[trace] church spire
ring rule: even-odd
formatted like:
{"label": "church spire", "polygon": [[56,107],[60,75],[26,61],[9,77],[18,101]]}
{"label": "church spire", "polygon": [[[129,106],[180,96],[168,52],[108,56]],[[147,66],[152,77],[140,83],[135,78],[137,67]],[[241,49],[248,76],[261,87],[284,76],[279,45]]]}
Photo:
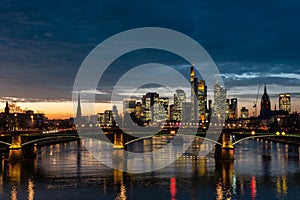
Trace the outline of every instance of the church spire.
{"label": "church spire", "polygon": [[77,111],[76,118],[80,118],[82,116],[81,109],[80,97],[80,93],[78,94],[78,98]]}
{"label": "church spire", "polygon": [[5,113],[7,116],[9,113],[9,107],[8,102],[6,102]]}
{"label": "church spire", "polygon": [[264,92],[265,93],[267,93],[267,88],[265,83]]}

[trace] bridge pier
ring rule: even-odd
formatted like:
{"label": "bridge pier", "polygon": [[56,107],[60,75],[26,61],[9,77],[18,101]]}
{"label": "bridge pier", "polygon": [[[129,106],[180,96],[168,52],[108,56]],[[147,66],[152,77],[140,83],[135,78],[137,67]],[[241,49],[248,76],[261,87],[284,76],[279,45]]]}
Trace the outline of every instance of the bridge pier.
{"label": "bridge pier", "polygon": [[222,143],[222,146],[216,146],[215,158],[221,160],[234,160],[234,149],[235,149],[232,142],[232,138],[230,133],[222,133],[221,139]]}
{"label": "bridge pier", "polygon": [[116,149],[124,149],[124,141],[123,134],[121,133],[116,132],[115,134],[114,132],[114,141],[113,148]]}
{"label": "bridge pier", "polygon": [[11,144],[9,148],[9,155],[8,160],[11,162],[15,162],[22,159],[23,157],[22,142],[20,134],[12,133],[12,140]]}

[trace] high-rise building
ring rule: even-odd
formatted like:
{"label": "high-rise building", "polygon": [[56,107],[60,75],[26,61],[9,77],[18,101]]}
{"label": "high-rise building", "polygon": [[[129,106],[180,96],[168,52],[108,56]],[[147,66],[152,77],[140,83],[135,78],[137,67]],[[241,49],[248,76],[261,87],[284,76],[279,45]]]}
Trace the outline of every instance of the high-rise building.
{"label": "high-rise building", "polygon": [[159,98],[159,94],[155,93],[150,93],[150,92],[143,96],[142,103],[144,113],[144,117],[145,121],[150,121],[154,122],[154,121],[155,109],[154,111],[155,106],[154,105],[158,103]]}
{"label": "high-rise building", "polygon": [[279,110],[287,111],[287,112],[291,113],[291,98],[290,94],[280,94],[279,97]]}
{"label": "high-rise building", "polygon": [[119,117],[118,110],[116,105],[113,105],[112,114],[114,119],[117,124],[121,123],[118,121],[120,120]]}
{"label": "high-rise building", "polygon": [[134,123],[132,119],[132,114],[135,114],[136,110],[136,99],[132,98],[128,99],[124,99],[123,102],[123,119],[122,123],[123,127],[125,127],[133,125]]}
{"label": "high-rise building", "polygon": [[214,103],[213,116],[217,118],[218,120],[223,119],[225,119],[226,115],[226,89],[218,83],[214,85]]}
{"label": "high-rise building", "polygon": [[154,114],[155,112],[154,117],[154,122],[158,122],[159,123],[164,122],[168,120],[168,112],[169,102],[169,98],[165,97],[161,97],[158,99],[158,103],[155,103],[154,106],[155,109]]}
{"label": "high-rise building", "polygon": [[198,78],[195,77],[195,75],[194,66],[191,66],[190,74],[191,88],[191,120],[194,121],[198,120],[198,102],[197,104],[198,98]]}
{"label": "high-rise building", "polygon": [[241,110],[241,118],[245,119],[249,117],[249,111],[246,107],[242,107]]}
{"label": "high-rise building", "polygon": [[176,94],[174,94],[174,106],[173,110],[174,109],[172,113],[172,117],[171,119],[180,121],[181,119],[182,121],[182,105],[185,101],[186,103],[186,95],[184,91],[180,89],[178,89],[177,91],[176,89]]}
{"label": "high-rise building", "polygon": [[97,119],[100,126],[103,127],[105,124],[105,120],[104,113],[97,113]]}
{"label": "high-rise building", "polygon": [[172,105],[169,105],[169,119],[174,120],[176,120],[176,118],[174,114],[175,109],[174,108],[174,104],[170,104]]}
{"label": "high-rise building", "polygon": [[238,103],[237,98],[232,98],[230,104],[229,108],[230,112],[229,115],[229,119],[237,119],[238,117]]}
{"label": "high-rise building", "polygon": [[267,117],[271,115],[271,104],[269,96],[267,92],[266,84],[264,88],[264,93],[261,99],[261,103],[260,116],[264,118],[265,117]]}
{"label": "high-rise building", "polygon": [[114,119],[112,110],[105,110],[104,113],[104,124],[107,126],[112,126],[116,124],[115,120]]}
{"label": "high-rise building", "polygon": [[142,104],[139,100],[139,102],[136,102],[136,103],[135,112],[136,110],[135,114],[137,119],[141,119],[143,116]]}
{"label": "high-rise building", "polygon": [[191,102],[183,102],[182,107],[182,121],[185,122],[190,122],[191,120],[191,112],[192,106]]}
{"label": "high-rise building", "polygon": [[200,80],[198,84],[198,112],[201,120],[203,121],[208,117],[206,116],[207,110],[207,87],[204,80]]}
{"label": "high-rise building", "polygon": [[126,113],[130,113],[128,114],[132,113],[135,113],[136,105],[136,99],[132,98],[130,99],[124,99],[123,102],[123,112]]}

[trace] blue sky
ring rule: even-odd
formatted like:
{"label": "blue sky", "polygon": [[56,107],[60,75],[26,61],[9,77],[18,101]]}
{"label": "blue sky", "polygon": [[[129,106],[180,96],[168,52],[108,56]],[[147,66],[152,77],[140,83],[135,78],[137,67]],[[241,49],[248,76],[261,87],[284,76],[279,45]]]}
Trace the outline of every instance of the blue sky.
{"label": "blue sky", "polygon": [[[281,92],[291,92],[295,101],[299,96],[300,74],[300,2],[296,0],[253,1],[162,1],[158,0],[140,1],[126,1],[122,0],[106,1],[80,1],[76,0],[62,1],[32,1],[11,1],[0,1],[0,96],[2,100],[11,97],[16,97],[23,101],[62,101],[71,100],[71,93],[76,74],[82,62],[89,52],[98,44],[107,38],[122,31],[134,28],[151,26],[170,28],[181,32],[191,37],[197,41],[206,49],[218,66],[224,78],[225,85],[228,89],[228,95],[251,101],[255,98],[258,83],[267,83],[271,96],[275,97]],[[149,55],[175,66],[183,66],[182,71],[188,71],[188,66],[179,59],[169,59],[173,57],[155,53],[152,54],[146,53],[139,56],[147,61]],[[120,60],[115,66],[117,71],[119,66],[125,63],[133,63],[129,55],[129,59]]]}

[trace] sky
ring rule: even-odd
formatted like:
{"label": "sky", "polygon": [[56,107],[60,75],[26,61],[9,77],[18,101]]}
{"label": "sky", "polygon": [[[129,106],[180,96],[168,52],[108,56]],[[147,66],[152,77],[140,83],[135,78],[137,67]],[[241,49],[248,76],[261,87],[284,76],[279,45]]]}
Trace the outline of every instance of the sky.
{"label": "sky", "polygon": [[[172,29],[187,35],[203,46],[218,66],[228,93],[228,97],[238,97],[240,107],[247,106],[251,113],[253,102],[256,98],[259,84],[266,84],[273,105],[278,104],[278,94],[287,92],[292,95],[292,111],[300,111],[300,46],[300,2],[296,0],[253,1],[192,1],[162,1],[158,0],[140,1],[126,1],[122,0],[106,1],[90,1],[68,0],[64,1],[46,0],[41,2],[30,0],[25,1],[19,0],[14,1],[6,0],[0,2],[0,102],[0,108],[5,107],[5,101],[16,101],[21,107],[43,112],[52,118],[63,118],[72,116],[72,92],[76,74],[87,55],[100,43],[113,35],[130,29],[142,27],[160,27]],[[99,112],[109,108],[108,104],[112,86],[124,72],[124,68],[148,62],[158,61],[176,68],[188,77],[189,65],[184,61],[165,52],[155,51],[137,51],[130,55],[124,56],[114,62],[104,78],[103,84],[99,84],[97,108]],[[259,92],[259,100],[263,92],[262,86]]]}

